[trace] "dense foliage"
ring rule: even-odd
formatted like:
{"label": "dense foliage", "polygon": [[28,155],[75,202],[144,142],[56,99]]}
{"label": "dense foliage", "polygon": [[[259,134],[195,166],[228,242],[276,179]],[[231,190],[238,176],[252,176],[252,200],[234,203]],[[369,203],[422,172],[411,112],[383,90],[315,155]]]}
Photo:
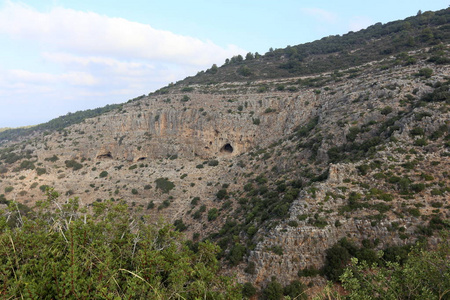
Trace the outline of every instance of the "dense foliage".
{"label": "dense foliage", "polygon": [[179,233],[167,225],[149,225],[144,222],[133,219],[125,203],[98,202],[93,205],[92,212],[81,206],[77,199],[71,199],[64,203],[60,202],[58,193],[49,189],[47,199],[38,203],[34,211],[28,212],[26,216],[17,212],[16,205],[10,201],[10,210],[0,217],[0,295],[7,299],[17,298],[36,299],[241,299],[241,288],[228,277],[218,276],[219,264],[216,258],[218,247],[208,242],[199,243],[195,252],[186,247]]}
{"label": "dense foliage", "polygon": [[371,264],[364,261],[352,260],[352,264],[344,273],[340,278],[343,283],[343,287],[349,292],[348,299],[450,299],[450,249],[448,240],[445,236],[442,242],[436,251],[426,251],[418,247],[413,249],[403,264],[399,262],[387,262],[383,267],[376,263]]}

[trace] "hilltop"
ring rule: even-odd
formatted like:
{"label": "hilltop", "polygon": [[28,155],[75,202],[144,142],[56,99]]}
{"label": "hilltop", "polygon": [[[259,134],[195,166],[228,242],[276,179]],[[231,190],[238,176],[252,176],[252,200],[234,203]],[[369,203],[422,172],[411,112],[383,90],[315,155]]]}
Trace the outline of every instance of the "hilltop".
{"label": "hilltop", "polygon": [[450,9],[426,13],[400,21],[374,25],[365,30],[301,45],[273,50],[263,55],[250,54],[245,58],[233,57],[221,67],[217,66],[152,93],[135,98],[123,104],[60,118],[23,131],[1,131],[0,166],[0,203],[7,204],[13,199],[24,205],[23,212],[43,198],[46,187],[53,187],[62,194],[61,200],[77,197],[86,205],[107,200],[127,202],[136,216],[150,216],[155,223],[162,216],[190,239],[192,249],[201,240],[212,240],[221,247],[220,259],[227,272],[236,272],[239,282],[249,282],[259,287],[265,287],[274,275],[284,286],[298,278],[311,286],[322,285],[325,278],[336,280],[343,268],[335,266],[331,249],[369,260],[375,258],[375,250],[386,249],[394,256],[405,246],[424,239],[431,245],[439,244],[439,231],[449,229],[450,161],[449,122],[450,118],[449,27]]}

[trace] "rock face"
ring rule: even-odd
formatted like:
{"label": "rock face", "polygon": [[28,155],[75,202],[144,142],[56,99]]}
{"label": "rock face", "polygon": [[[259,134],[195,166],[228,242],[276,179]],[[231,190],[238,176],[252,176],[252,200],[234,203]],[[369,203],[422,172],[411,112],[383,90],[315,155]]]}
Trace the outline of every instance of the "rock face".
{"label": "rock face", "polygon": [[[434,216],[448,217],[449,177],[448,144],[449,109],[443,101],[419,106],[421,96],[432,91],[450,75],[448,65],[431,65],[419,59],[416,64],[404,67],[381,68],[389,62],[374,62],[351,71],[343,70],[339,78],[332,74],[322,74],[313,78],[294,78],[247,83],[229,83],[191,86],[188,92],[183,92],[183,86],[173,88],[166,94],[153,94],[125,104],[119,109],[51,134],[40,134],[29,140],[5,145],[1,151],[1,188],[6,197],[30,205],[42,198],[46,186],[52,186],[63,194],[62,200],[78,196],[84,205],[107,199],[127,201],[138,216],[149,215],[154,222],[162,217],[169,222],[180,220],[187,226],[186,237],[196,239],[208,237],[219,240],[224,248],[224,264],[228,264],[234,244],[248,245],[247,253],[232,263],[240,281],[251,281],[262,286],[275,275],[284,285],[297,278],[298,270],[313,266],[319,269],[324,263],[326,250],[345,236],[359,244],[362,239],[379,239],[378,248],[412,242],[417,238],[416,231]],[[423,67],[433,68],[433,77],[425,79],[415,75]],[[255,264],[252,272],[243,271],[251,261]]]}
{"label": "rock face", "polygon": [[[88,121],[84,124],[78,126],[75,130],[89,132],[96,137],[90,141],[79,143],[78,151],[80,156],[93,159],[110,159],[136,161],[147,159],[154,159],[165,158],[172,155],[189,159],[197,157],[210,158],[229,155],[234,156],[244,153],[257,146],[265,147],[278,138],[287,134],[296,126],[307,119],[312,112],[308,109],[304,109],[304,103],[316,99],[311,95],[287,95],[274,93],[269,95],[250,94],[245,96],[234,97],[218,96],[198,94],[189,94],[187,103],[183,101],[180,95],[148,97],[135,104],[126,105],[122,111],[104,115],[97,119]],[[253,124],[256,117],[261,125]],[[273,112],[263,113],[270,108]]]}

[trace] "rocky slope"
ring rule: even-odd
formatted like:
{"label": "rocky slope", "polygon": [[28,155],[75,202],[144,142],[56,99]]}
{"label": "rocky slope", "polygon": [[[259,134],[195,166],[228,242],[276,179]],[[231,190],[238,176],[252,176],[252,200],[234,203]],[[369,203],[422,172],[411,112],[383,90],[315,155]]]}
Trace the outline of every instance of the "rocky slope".
{"label": "rocky slope", "polygon": [[[448,226],[450,189],[449,180],[449,66],[428,61],[437,49],[427,48],[368,63],[355,68],[302,77],[245,82],[230,82],[214,84],[177,85],[161,93],[156,93],[125,104],[120,108],[56,132],[36,133],[32,138],[4,144],[0,150],[0,191],[5,193],[2,202],[13,199],[30,207],[41,198],[47,185],[64,194],[63,199],[78,197],[83,204],[124,199],[138,215],[150,215],[155,222],[161,217],[174,224],[194,241],[204,238],[216,240],[223,249],[223,260],[242,282],[250,281],[262,287],[274,275],[284,284],[298,277],[297,272],[307,267],[321,268],[325,261],[325,251],[345,236],[359,245],[363,240],[377,240],[376,249],[410,243],[425,235],[432,244],[438,242],[432,224]],[[438,48],[448,56],[448,45]],[[304,278],[316,282],[321,280]]]}

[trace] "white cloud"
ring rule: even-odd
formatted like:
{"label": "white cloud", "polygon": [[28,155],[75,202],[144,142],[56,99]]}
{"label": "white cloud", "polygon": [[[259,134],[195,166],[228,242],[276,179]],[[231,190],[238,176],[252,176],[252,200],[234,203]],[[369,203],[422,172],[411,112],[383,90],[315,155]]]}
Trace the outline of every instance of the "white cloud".
{"label": "white cloud", "polygon": [[59,74],[42,73],[32,72],[25,70],[15,69],[17,70],[10,70],[9,73],[11,81],[16,82],[27,83],[42,84],[46,84],[65,83],[71,85],[82,85],[86,86],[98,84],[98,80],[88,73],[82,72],[71,72]]}
{"label": "white cloud", "polygon": [[334,23],[338,20],[338,16],[335,14],[331,12],[318,8],[304,8],[300,10],[305,14],[313,17],[321,21],[329,23]]}
{"label": "white cloud", "polygon": [[[71,111],[102,106],[107,104],[124,102],[131,98],[156,90],[167,84],[184,78],[236,54],[243,54],[247,52],[233,45],[221,47],[210,41],[203,41],[193,37],[179,35],[168,31],[154,29],[150,25],[134,22],[120,18],[113,18],[92,12],[86,12],[58,7],[42,12],[24,4],[6,0],[0,8],[0,38],[7,41],[5,47],[15,47],[20,50],[20,55],[8,57],[8,68],[0,67],[0,107],[5,108],[0,110],[0,127],[32,124],[39,117],[42,122]],[[24,111],[19,116],[11,111]],[[15,53],[14,48],[9,48],[8,53]],[[33,51],[32,55],[26,55],[27,51]],[[28,58],[24,64],[24,55]],[[27,110],[20,109],[27,106]]]}
{"label": "white cloud", "polygon": [[58,7],[46,12],[39,12],[26,5],[9,2],[0,11],[0,32],[19,39],[33,40],[53,48],[90,55],[110,56],[120,58],[129,58],[159,60],[177,63],[199,65],[208,65],[216,62],[218,58],[226,58],[244,51],[233,45],[222,48],[209,41],[204,41],[188,36],[178,35],[168,31],[154,29],[150,25],[134,22],[121,18],[113,18],[95,13],[79,11]]}

